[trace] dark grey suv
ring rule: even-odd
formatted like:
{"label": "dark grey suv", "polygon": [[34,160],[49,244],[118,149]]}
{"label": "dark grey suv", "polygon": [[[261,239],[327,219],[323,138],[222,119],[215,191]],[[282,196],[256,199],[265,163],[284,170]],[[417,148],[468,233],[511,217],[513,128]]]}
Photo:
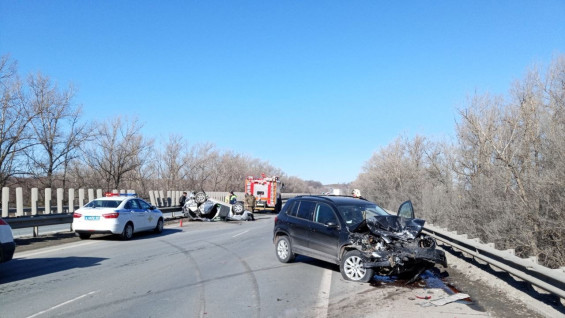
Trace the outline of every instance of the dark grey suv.
{"label": "dark grey suv", "polygon": [[375,274],[384,275],[394,275],[403,274],[414,280],[424,271],[438,264],[447,267],[444,251],[436,249],[435,239],[421,232],[425,221],[415,218],[412,204],[409,200],[400,205],[397,216],[391,215],[374,203],[363,199],[343,196],[299,196],[289,200],[275,219],[273,239],[277,258],[284,263],[291,262],[297,253],[340,265],[340,270],[344,279],[353,281],[368,282]]}

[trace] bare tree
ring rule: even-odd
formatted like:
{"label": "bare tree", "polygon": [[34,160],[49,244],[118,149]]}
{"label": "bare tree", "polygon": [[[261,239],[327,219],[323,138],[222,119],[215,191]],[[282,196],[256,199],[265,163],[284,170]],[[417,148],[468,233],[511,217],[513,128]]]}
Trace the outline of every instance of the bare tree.
{"label": "bare tree", "polygon": [[431,142],[423,138],[399,139],[376,152],[367,162],[353,185],[363,190],[365,196],[387,207],[408,197],[414,201],[416,208],[423,207],[421,215],[451,229],[479,237],[484,241],[496,243],[498,248],[514,248],[519,256],[537,256],[546,266],[557,267],[565,265],[565,251],[561,248],[565,243],[565,190],[565,73],[565,56],[558,56],[545,73],[539,68],[530,69],[523,79],[514,83],[507,96],[493,96],[489,94],[475,94],[469,100],[466,106],[460,109],[457,124],[457,139],[455,144]]}
{"label": "bare tree", "polygon": [[18,78],[17,74],[16,63],[10,60],[8,56],[2,56],[0,59],[0,88],[2,91],[0,117],[0,186],[5,186],[11,177],[16,175],[26,173],[22,168],[22,161],[23,151],[32,146],[31,135],[29,129],[29,125],[34,115],[24,94],[21,83]]}
{"label": "bare tree", "polygon": [[188,144],[184,141],[182,136],[174,135],[170,135],[168,141],[165,145],[165,149],[159,153],[159,159],[156,165],[158,173],[159,179],[163,181],[163,186],[167,189],[180,189],[184,187],[182,177],[182,170],[185,164],[183,157],[187,152]]}
{"label": "bare tree", "polygon": [[106,190],[117,189],[124,185],[124,181],[128,181],[127,176],[133,177],[136,170],[146,162],[152,147],[152,141],[144,138],[140,133],[142,126],[136,119],[132,120],[123,119],[118,117],[99,126],[98,137],[85,152],[85,160],[95,173],[98,174],[105,184]]}
{"label": "bare tree", "polygon": [[47,77],[38,72],[35,76],[29,76],[28,83],[31,95],[30,100],[33,111],[36,115],[31,122],[31,128],[33,129],[36,146],[28,149],[27,154],[31,171],[34,173],[35,177],[41,180],[44,187],[51,187],[58,172],[62,186],[65,187],[67,172],[70,162],[78,157],[80,146],[93,137],[91,126],[80,122],[81,109],[73,104],[74,91],[72,87],[61,90]]}

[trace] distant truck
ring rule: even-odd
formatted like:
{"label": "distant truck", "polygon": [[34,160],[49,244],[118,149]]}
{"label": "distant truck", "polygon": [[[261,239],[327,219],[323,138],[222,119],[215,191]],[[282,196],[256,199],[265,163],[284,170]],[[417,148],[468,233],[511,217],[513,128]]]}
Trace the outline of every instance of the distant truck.
{"label": "distant truck", "polygon": [[263,173],[259,179],[252,176],[247,177],[245,181],[245,194],[252,195],[255,197],[256,201],[254,209],[257,210],[269,210],[277,213],[281,210],[282,204],[282,199],[281,195],[282,185],[279,178],[277,176],[267,177]]}

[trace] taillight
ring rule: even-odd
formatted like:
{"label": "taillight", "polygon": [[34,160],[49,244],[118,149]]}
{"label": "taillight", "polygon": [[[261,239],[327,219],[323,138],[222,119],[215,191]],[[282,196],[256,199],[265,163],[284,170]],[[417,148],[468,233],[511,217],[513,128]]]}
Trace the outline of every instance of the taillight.
{"label": "taillight", "polygon": [[82,217],[82,214],[75,212],[73,214],[73,218],[78,218]]}
{"label": "taillight", "polygon": [[9,225],[2,219],[0,219],[0,225]]}
{"label": "taillight", "polygon": [[275,223],[277,223],[278,219],[278,214],[276,217],[275,215],[274,222]]}
{"label": "taillight", "polygon": [[102,215],[104,218],[109,219],[114,219],[119,217],[119,213],[117,212],[113,212],[115,213],[107,213]]}

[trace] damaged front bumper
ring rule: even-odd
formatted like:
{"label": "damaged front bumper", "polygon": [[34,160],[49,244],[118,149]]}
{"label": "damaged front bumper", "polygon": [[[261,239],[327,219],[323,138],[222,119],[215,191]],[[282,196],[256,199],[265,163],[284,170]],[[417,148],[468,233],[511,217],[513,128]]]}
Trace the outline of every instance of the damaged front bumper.
{"label": "damaged front bumper", "polygon": [[447,267],[445,252],[434,248],[423,248],[410,251],[405,251],[385,253],[381,252],[374,252],[365,257],[368,259],[364,263],[363,267],[368,268],[372,268],[387,267],[395,269],[397,273],[407,270],[410,270],[414,267],[432,267],[436,264],[441,265],[445,268]]}
{"label": "damaged front bumper", "polygon": [[436,248],[437,244],[435,239],[421,232],[425,221],[420,219],[409,219],[396,216],[376,216],[359,224],[349,235],[349,239],[353,246],[362,253],[364,260],[363,268],[373,268],[381,274],[386,275],[400,274],[406,272],[418,272],[433,267],[437,264],[447,268],[445,252]]}

